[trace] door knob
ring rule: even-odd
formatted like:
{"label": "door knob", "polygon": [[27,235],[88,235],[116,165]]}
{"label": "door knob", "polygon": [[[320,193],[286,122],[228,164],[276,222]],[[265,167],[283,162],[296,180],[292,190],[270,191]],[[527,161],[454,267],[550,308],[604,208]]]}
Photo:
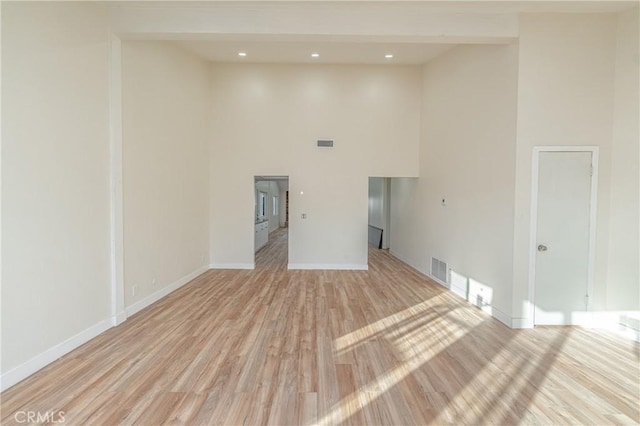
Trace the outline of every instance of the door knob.
{"label": "door knob", "polygon": [[548,247],[542,244],[541,244],[537,246],[537,250],[540,252],[542,252],[547,251]]}

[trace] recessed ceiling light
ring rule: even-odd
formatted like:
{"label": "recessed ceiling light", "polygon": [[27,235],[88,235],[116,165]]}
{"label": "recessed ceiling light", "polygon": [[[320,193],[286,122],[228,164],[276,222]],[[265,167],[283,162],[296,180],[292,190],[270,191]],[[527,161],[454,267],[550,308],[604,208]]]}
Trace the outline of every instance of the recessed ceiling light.
{"label": "recessed ceiling light", "polygon": [[247,55],[247,53],[245,52],[240,52],[239,51],[238,56],[242,57],[246,57]]}
{"label": "recessed ceiling light", "polygon": [[319,53],[313,53],[312,52],[311,57],[316,58],[320,56]]}
{"label": "recessed ceiling light", "polygon": [[390,59],[393,58],[393,54],[386,54],[385,57],[386,59]]}

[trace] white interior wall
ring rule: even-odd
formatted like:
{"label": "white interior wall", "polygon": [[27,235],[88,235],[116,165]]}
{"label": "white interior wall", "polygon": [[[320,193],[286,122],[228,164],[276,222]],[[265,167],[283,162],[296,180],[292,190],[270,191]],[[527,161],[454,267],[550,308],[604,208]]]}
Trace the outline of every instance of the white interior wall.
{"label": "white interior wall", "polygon": [[639,79],[640,74],[639,61],[639,40],[638,9],[636,8],[618,15],[617,29],[614,98],[613,134],[611,154],[611,175],[608,273],[607,277],[606,308],[612,310],[640,310],[640,252],[639,248],[640,234],[640,186]]}
{"label": "white interior wall", "polygon": [[281,188],[280,187],[279,196],[279,201],[280,205],[279,208],[280,215],[279,216],[279,225],[280,227],[284,227],[286,223],[286,197],[287,189]]}
{"label": "white interior wall", "polygon": [[[300,268],[367,268],[367,198],[368,176],[416,176],[421,102],[421,68],[413,66],[247,65],[217,64],[211,67],[214,105],[212,114],[211,171],[212,184],[223,180],[228,183],[211,195],[227,202],[229,208],[213,210],[211,218],[212,234],[211,249],[213,263],[221,267],[251,267],[253,260],[253,180],[255,175],[288,175],[290,179],[290,264]],[[316,148],[316,139],[335,139],[334,149]]]}
{"label": "white interior wall", "polygon": [[72,3],[2,3],[2,238],[2,387],[6,388],[99,333],[110,326],[109,153],[109,129],[107,9],[105,5]]}
{"label": "white interior wall", "polygon": [[255,220],[258,221],[260,217],[260,192],[264,192],[267,197],[267,205],[266,210],[268,215],[268,195],[267,193],[269,189],[267,181],[257,181],[255,184]]}
{"label": "white interior wall", "polygon": [[[269,231],[270,233],[280,228],[280,217],[281,213],[279,200],[280,194],[278,183],[272,180],[269,184]],[[274,197],[276,197],[277,209],[277,215],[273,215],[273,211]]]}
{"label": "white interior wall", "polygon": [[536,145],[590,145],[599,147],[599,165],[595,281],[594,293],[591,297],[592,307],[597,310],[607,309],[607,273],[610,219],[612,134],[613,130],[614,70],[616,50],[616,14],[528,14],[521,17],[518,99],[518,119],[515,228],[514,243],[514,315],[522,325],[531,325],[528,307],[529,265],[530,231],[530,219],[532,150]]}
{"label": "white interior wall", "polygon": [[391,252],[428,275],[432,256],[446,262],[458,279],[453,282],[456,291],[466,297],[468,292],[479,292],[485,303],[490,303],[496,317],[506,322],[510,321],[511,309],[513,221],[515,162],[515,133],[518,45],[464,46],[455,48],[427,64],[424,69],[422,132],[420,151],[420,179],[392,179],[391,196]]}
{"label": "white interior wall", "polygon": [[280,209],[278,209],[278,215],[273,215],[273,196],[278,197],[278,204],[280,204],[279,200],[280,194],[278,183],[275,181],[258,181],[256,184],[256,203],[258,203],[258,191],[263,192],[267,194],[267,211],[266,218],[269,222],[269,231],[270,233],[274,231],[279,228],[280,224]]}
{"label": "white interior wall", "polygon": [[391,205],[390,226],[392,234],[390,240],[390,253],[422,272],[429,275],[429,263],[426,257],[419,255],[426,241],[427,235],[426,222],[423,217],[424,213],[421,209],[424,199],[417,195],[424,190],[419,178],[391,178]]}
{"label": "white interior wall", "polygon": [[383,198],[384,224],[384,228],[385,232],[383,234],[382,249],[390,249],[391,218],[391,178],[385,177],[383,181],[383,192],[384,196]]}
{"label": "white interior wall", "polygon": [[369,199],[368,210],[368,225],[383,229],[382,246],[383,249],[389,249],[389,198],[389,179],[380,177],[369,177],[369,190],[368,195]]}
{"label": "white interior wall", "polygon": [[385,220],[384,215],[384,179],[376,177],[369,177],[368,206],[368,225],[384,229],[384,224]]}
{"label": "white interior wall", "polygon": [[167,288],[173,288],[209,266],[208,117],[210,102],[208,63],[168,42],[142,41],[127,41],[122,45],[124,206],[124,250],[125,304],[131,312],[143,307],[165,293]]}

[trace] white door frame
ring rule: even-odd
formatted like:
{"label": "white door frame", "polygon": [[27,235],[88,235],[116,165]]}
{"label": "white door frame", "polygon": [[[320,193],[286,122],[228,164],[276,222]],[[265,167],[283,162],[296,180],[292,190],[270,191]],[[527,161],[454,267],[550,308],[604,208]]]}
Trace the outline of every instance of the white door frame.
{"label": "white door frame", "polygon": [[[535,283],[537,232],[537,222],[539,166],[539,156],[541,152],[590,152],[592,155],[592,167],[590,203],[589,236],[588,266],[587,279],[587,291],[589,298],[587,301],[587,311],[589,311],[593,293],[595,270],[595,252],[596,230],[597,204],[598,166],[599,147],[595,146],[537,146],[533,148],[532,167],[531,198],[531,210],[529,261],[529,318],[531,318],[531,326],[535,327]],[[584,319],[588,322],[588,318]]]}

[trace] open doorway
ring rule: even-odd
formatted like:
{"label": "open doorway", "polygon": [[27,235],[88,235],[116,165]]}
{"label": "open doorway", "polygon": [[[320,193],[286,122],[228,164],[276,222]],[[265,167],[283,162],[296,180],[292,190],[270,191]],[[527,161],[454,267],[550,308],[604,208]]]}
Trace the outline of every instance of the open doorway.
{"label": "open doorway", "polygon": [[391,179],[384,177],[370,177],[368,191],[368,242],[371,249],[388,249],[390,240],[390,203]]}
{"label": "open doorway", "polygon": [[288,263],[288,246],[289,180],[288,176],[254,176],[255,185],[254,189],[255,207],[255,238],[254,242],[255,264],[257,269],[272,268],[286,268]]}

